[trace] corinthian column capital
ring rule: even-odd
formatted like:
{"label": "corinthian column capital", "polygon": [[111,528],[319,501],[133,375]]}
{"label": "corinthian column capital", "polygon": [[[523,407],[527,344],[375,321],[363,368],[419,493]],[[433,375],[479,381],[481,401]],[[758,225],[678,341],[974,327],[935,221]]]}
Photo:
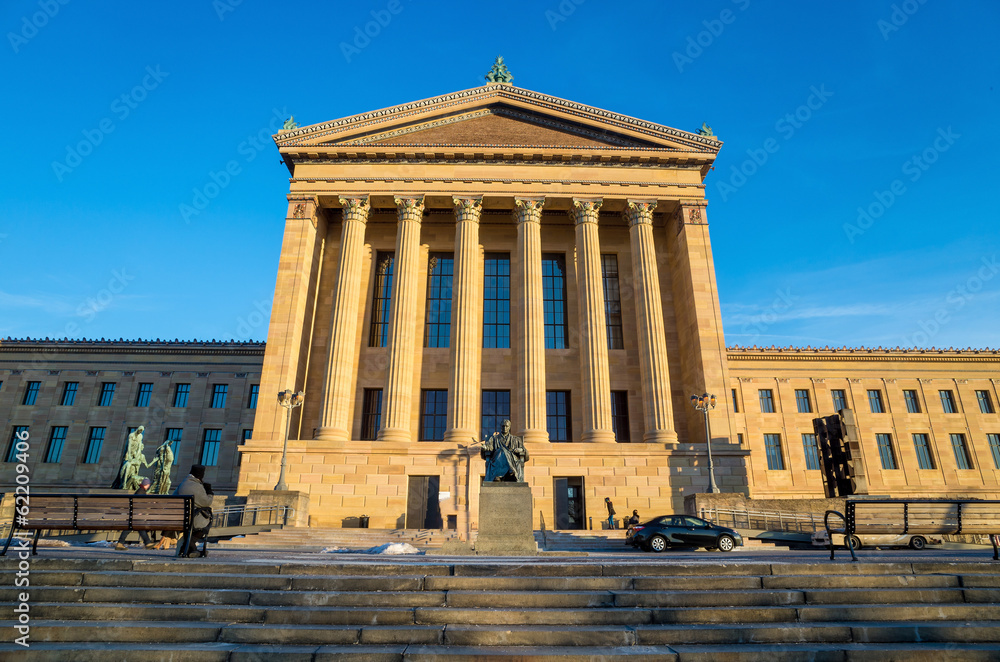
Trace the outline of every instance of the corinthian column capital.
{"label": "corinthian column capital", "polygon": [[627,206],[625,214],[629,227],[639,224],[652,225],[652,213],[657,205],[657,201],[653,200],[627,200]]}
{"label": "corinthian column capital", "polygon": [[515,198],[515,208],[514,212],[516,221],[519,223],[529,222],[540,223],[542,210],[545,200],[544,198]]}
{"label": "corinthian column capital", "polygon": [[475,198],[469,197],[462,197],[454,196],[453,201],[457,222],[470,221],[479,222],[482,209],[482,197]]}
{"label": "corinthian column capital", "polygon": [[399,219],[401,221],[409,220],[418,222],[422,219],[422,215],[424,211],[424,196],[416,196],[414,197],[395,197],[394,201],[396,205]]}
{"label": "corinthian column capital", "polygon": [[339,200],[342,206],[342,211],[344,220],[353,220],[362,222],[366,222],[370,211],[370,201],[366,194],[361,196],[341,196]]}
{"label": "corinthian column capital", "polygon": [[603,199],[583,199],[573,198],[573,210],[571,214],[576,224],[585,223],[598,223],[599,211],[603,203]]}

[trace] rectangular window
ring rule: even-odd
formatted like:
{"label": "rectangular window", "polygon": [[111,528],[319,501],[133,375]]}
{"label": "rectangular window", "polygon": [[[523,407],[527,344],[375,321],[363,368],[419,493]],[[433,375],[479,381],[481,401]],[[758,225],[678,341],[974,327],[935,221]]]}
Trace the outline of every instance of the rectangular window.
{"label": "rectangular window", "polygon": [[148,407],[153,389],[153,383],[141,383],[137,397],[135,407]]}
{"label": "rectangular window", "polygon": [[627,391],[612,391],[611,395],[612,415],[612,425],[617,443],[630,443],[630,436]]}
{"label": "rectangular window", "polygon": [[562,349],[567,347],[565,264],[565,256],[560,254],[543,254],[542,259],[542,274],[545,344],[546,349]]}
{"label": "rectangular window", "polygon": [[976,394],[981,413],[987,414],[991,414],[995,413],[991,398],[989,391],[983,390],[977,390]]}
{"label": "rectangular window", "polygon": [[49,441],[44,460],[45,463],[60,463],[61,455],[67,434],[67,427],[63,426],[54,426],[51,432]]}
{"label": "rectangular window", "polygon": [[510,419],[510,390],[483,390],[481,396],[481,438],[485,438],[500,430],[502,422]]}
{"label": "rectangular window", "polygon": [[510,348],[510,254],[498,253],[487,253],[484,257],[484,287],[483,348]]}
{"label": "rectangular window", "polygon": [[71,406],[75,403],[75,399],[78,389],[78,382],[68,382],[64,385],[64,389],[61,401],[61,406]]}
{"label": "rectangular window", "polygon": [[[242,436],[241,445],[243,445],[252,438],[252,429],[244,429]],[[243,453],[237,451],[236,464],[237,468],[241,466],[242,462]]]}
{"label": "rectangular window", "polygon": [[379,251],[377,254],[369,339],[368,346],[373,347],[386,347],[388,338],[388,328],[391,306],[391,300],[393,285],[394,254],[390,252]]}
{"label": "rectangular window", "polygon": [[847,409],[846,394],[845,390],[835,389],[831,391],[834,409],[838,412],[843,409]]}
{"label": "rectangular window", "polygon": [[783,458],[782,456],[780,434],[764,434],[765,446],[768,470],[784,470]]}
{"label": "rectangular window", "polygon": [[1000,434],[987,434],[989,444],[994,463],[995,469],[1000,469]]}
{"label": "rectangular window", "polygon": [[869,389],[867,392],[871,413],[884,413],[884,409],[881,391],[877,389]]}
{"label": "rectangular window", "polygon": [[427,300],[425,330],[425,346],[432,348],[448,348],[450,344],[451,315],[454,260],[452,253],[431,253],[429,259],[429,270],[427,292]]}
{"label": "rectangular window", "polygon": [[547,429],[550,442],[567,442],[571,440],[570,395],[570,391],[546,391],[546,407]]}
{"label": "rectangular window", "polygon": [[809,392],[807,389],[796,389],[795,394],[798,413],[811,413],[811,406]]}
{"label": "rectangular window", "polygon": [[217,466],[218,462],[219,449],[221,444],[221,429],[205,429],[200,464],[206,466]]}
{"label": "rectangular window", "polygon": [[927,434],[921,433],[914,433],[913,439],[918,462],[918,468],[931,470],[935,469],[933,458],[929,445],[929,439]]}
{"label": "rectangular window", "polygon": [[907,411],[910,413],[921,413],[918,395],[916,390],[903,390]]}
{"label": "rectangular window", "polygon": [[85,457],[83,463],[90,464],[94,464],[99,462],[102,447],[106,431],[106,427],[92,427],[89,434],[86,448]]}
{"label": "rectangular window", "polygon": [[180,456],[180,446],[182,439],[183,428],[168,428],[166,431],[166,436],[165,441],[171,441],[170,447],[174,457],[173,465],[178,465]]}
{"label": "rectangular window", "polygon": [[774,413],[775,411],[774,406],[773,393],[771,389],[759,389],[760,409],[762,413]]}
{"label": "rectangular window", "polygon": [[361,440],[376,440],[377,434],[381,427],[382,389],[369,389],[365,388],[363,396],[363,403],[361,429]]}
{"label": "rectangular window", "polygon": [[244,444],[248,441],[252,439],[252,429],[244,429],[242,436],[242,444]]}
{"label": "rectangular window", "polygon": [[178,408],[185,408],[187,405],[188,398],[190,391],[190,384],[177,384],[176,386],[173,407]]}
{"label": "rectangular window", "polygon": [[40,388],[40,381],[29,381],[26,386],[26,387],[22,402],[23,405],[34,405],[36,401]]}
{"label": "rectangular window", "polygon": [[213,393],[210,408],[223,408],[225,407],[228,385],[224,384],[213,384]]}
{"label": "rectangular window", "polygon": [[255,384],[250,386],[248,404],[248,409],[256,409],[259,392],[259,385]]}
{"label": "rectangular window", "polygon": [[731,389],[732,394],[733,412],[735,413],[739,413],[739,408],[737,396],[737,389]]}
{"label": "rectangular window", "polygon": [[953,392],[949,390],[940,390],[939,392],[943,410],[944,413],[952,414],[957,412]]}
{"label": "rectangular window", "polygon": [[817,470],[821,469],[817,443],[817,438],[815,434],[802,434],[803,447],[807,470]]}
{"label": "rectangular window", "polygon": [[876,434],[877,445],[881,462],[882,469],[887,470],[894,470],[898,469],[892,446],[891,434]]}
{"label": "rectangular window", "polygon": [[973,465],[971,456],[967,447],[964,434],[951,434],[950,436],[955,456],[958,469],[963,470],[968,470],[973,469]]}
{"label": "rectangular window", "polygon": [[102,407],[111,406],[116,388],[116,383],[110,382],[106,382],[102,384],[98,405]]}
{"label": "rectangular window", "polygon": [[419,440],[424,441],[443,441],[446,425],[447,413],[447,390],[421,390],[421,412]]}
{"label": "rectangular window", "polygon": [[13,429],[10,441],[4,461],[8,463],[15,462],[16,458],[18,454],[17,447],[18,442],[21,441],[18,437],[19,434],[23,434],[29,432],[29,426],[15,426]]}
{"label": "rectangular window", "polygon": [[601,255],[608,346],[609,350],[624,349],[622,325],[622,312],[620,296],[618,264],[617,256],[613,254]]}

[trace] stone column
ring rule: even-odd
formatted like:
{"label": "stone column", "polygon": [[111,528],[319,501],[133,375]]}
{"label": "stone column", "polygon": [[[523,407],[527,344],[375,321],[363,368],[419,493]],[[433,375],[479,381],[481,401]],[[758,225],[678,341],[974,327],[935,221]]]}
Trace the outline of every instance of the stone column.
{"label": "stone column", "polygon": [[413,397],[413,376],[417,327],[416,319],[419,300],[418,283],[418,273],[421,266],[419,241],[424,202],[421,197],[395,198],[398,214],[398,222],[395,251],[393,294],[388,339],[388,362],[383,402],[383,414],[382,425],[377,437],[379,441],[410,442],[414,437],[411,424]]}
{"label": "stone column", "polygon": [[657,263],[652,228],[652,212],[656,205],[655,201],[628,200],[626,214],[629,225],[636,307],[645,431],[643,441],[647,443],[675,443],[678,436],[673,428],[673,418],[662,304]]}
{"label": "stone column", "polygon": [[483,198],[465,198],[453,197],[456,215],[455,256],[450,347],[451,373],[448,400],[448,426],[443,441],[468,443],[470,437],[478,439],[480,430],[482,329],[483,285],[480,275],[479,224]]}
{"label": "stone column", "polygon": [[517,224],[516,262],[520,270],[521,298],[523,305],[523,313],[517,317],[516,333],[521,343],[521,350],[516,395],[520,400],[525,419],[520,433],[525,442],[547,442],[545,376],[544,314],[542,278],[540,225],[544,198],[515,198],[515,217]]}
{"label": "stone column", "polygon": [[336,286],[334,294],[326,377],[321,414],[320,426],[316,439],[334,441],[346,441],[350,439],[350,417],[353,399],[358,307],[361,301],[363,252],[365,230],[370,208],[368,196],[340,197],[342,208],[342,227]]}
{"label": "stone column", "polygon": [[580,439],[585,442],[616,442],[611,421],[610,382],[604,292],[598,232],[599,212],[602,202],[598,200],[573,199],[576,240],[576,256],[581,339],[580,350],[583,392],[583,431]]}

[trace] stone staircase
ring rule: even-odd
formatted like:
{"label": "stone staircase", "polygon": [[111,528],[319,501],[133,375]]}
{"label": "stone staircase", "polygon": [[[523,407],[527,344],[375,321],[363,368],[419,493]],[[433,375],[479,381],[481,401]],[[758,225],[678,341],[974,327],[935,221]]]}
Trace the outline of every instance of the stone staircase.
{"label": "stone staircase", "polygon": [[661,554],[623,562],[553,557],[473,560],[419,557],[391,560],[342,556],[285,562],[238,553],[217,552],[204,561],[141,553],[90,559],[36,557],[31,563],[30,589],[12,587],[17,559],[0,559],[2,613],[11,618],[20,591],[30,590],[30,649],[13,644],[15,620],[0,621],[8,636],[0,646],[0,659],[113,662],[118,660],[224,662],[240,660],[316,661],[325,660],[668,660],[682,662],[814,660],[932,662],[1000,659],[1000,576],[991,562],[787,563],[665,561]]}
{"label": "stone staircase", "polygon": [[421,550],[439,549],[446,540],[458,540],[458,532],[450,530],[402,529],[323,528],[313,527],[287,527],[274,530],[218,542],[219,547],[225,549],[252,549],[256,548],[310,550],[334,547],[356,550],[362,550],[388,543],[408,543]]}

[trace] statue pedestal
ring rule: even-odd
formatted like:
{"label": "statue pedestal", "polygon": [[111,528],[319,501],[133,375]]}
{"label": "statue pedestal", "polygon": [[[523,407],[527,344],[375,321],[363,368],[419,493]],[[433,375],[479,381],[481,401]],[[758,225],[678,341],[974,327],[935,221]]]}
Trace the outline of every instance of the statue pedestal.
{"label": "statue pedestal", "polygon": [[538,554],[538,548],[534,537],[532,523],[532,500],[530,486],[526,483],[482,483],[479,499],[479,528],[474,551],[478,555],[517,556],[533,556]]}

